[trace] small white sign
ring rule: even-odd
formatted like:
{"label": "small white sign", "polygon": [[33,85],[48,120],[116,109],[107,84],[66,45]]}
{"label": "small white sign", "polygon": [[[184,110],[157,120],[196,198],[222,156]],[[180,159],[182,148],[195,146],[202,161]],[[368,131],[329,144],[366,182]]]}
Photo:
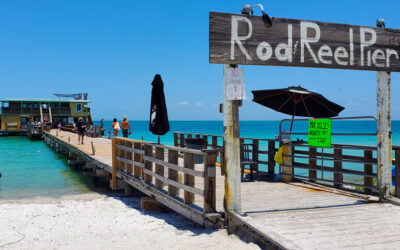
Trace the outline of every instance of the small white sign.
{"label": "small white sign", "polygon": [[225,73],[226,79],[226,94],[227,100],[242,100],[246,98],[245,86],[244,75],[244,70],[241,68],[227,68]]}

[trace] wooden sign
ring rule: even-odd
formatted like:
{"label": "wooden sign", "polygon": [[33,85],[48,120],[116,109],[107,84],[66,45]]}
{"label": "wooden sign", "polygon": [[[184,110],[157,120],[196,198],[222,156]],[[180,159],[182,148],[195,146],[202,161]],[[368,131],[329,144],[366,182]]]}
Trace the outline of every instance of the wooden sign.
{"label": "wooden sign", "polygon": [[238,15],[234,14],[210,12],[209,43],[209,63],[228,64],[259,65],[271,65],[328,68],[386,71],[400,71],[400,30],[341,24],[279,18],[272,18],[272,27],[268,28],[264,25],[262,18],[258,16]]}

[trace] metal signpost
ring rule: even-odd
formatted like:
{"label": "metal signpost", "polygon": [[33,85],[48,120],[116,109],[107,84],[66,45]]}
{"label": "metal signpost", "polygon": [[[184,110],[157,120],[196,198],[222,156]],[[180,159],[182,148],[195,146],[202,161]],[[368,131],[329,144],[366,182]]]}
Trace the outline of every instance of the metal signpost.
{"label": "metal signpost", "polygon": [[[400,72],[400,30],[332,23],[280,18],[271,18],[272,25],[266,25],[262,17],[256,16],[210,12],[209,21],[209,63],[224,64],[224,86],[227,84],[226,69],[242,64],[247,65],[264,65],[346,69],[378,71],[377,111],[378,127],[378,186],[381,199],[390,197],[391,179],[391,136],[390,113],[390,72]],[[224,141],[226,145],[225,151],[226,173],[226,188],[225,201],[226,209],[240,211],[240,169],[239,154],[240,146],[238,136],[239,131],[237,101],[228,100],[228,96],[224,87]]]}

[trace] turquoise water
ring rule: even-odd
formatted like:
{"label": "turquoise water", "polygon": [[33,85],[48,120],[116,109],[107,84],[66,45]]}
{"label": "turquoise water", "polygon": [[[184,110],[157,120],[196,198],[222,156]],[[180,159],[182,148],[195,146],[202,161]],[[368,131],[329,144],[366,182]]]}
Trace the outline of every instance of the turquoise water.
{"label": "turquoise water", "polygon": [[2,177],[0,180],[0,199],[15,199],[36,197],[40,196],[51,197],[59,197],[63,195],[77,194],[82,193],[89,192],[92,187],[90,179],[82,176],[82,174],[68,167],[66,158],[60,154],[56,153],[42,141],[30,141],[26,136],[14,136],[12,137],[0,137],[0,172],[2,172]]}
{"label": "turquoise water", "polygon": [[[39,196],[45,196],[58,197],[64,195],[84,193],[94,189],[90,177],[83,177],[81,173],[68,167],[65,156],[56,153],[42,141],[31,141],[25,137],[0,137],[0,171],[4,176],[0,179],[0,199],[10,199],[27,198]],[[242,137],[273,139],[279,132],[279,121],[242,121],[240,125],[240,132]],[[170,121],[171,131],[175,131],[216,135],[223,135],[223,123],[219,121]],[[376,123],[372,121],[332,121],[332,132],[343,132],[372,133],[376,132]],[[141,139],[156,142],[158,137],[148,132],[148,121],[130,121],[134,132],[130,137],[134,139]],[[341,143],[365,145],[376,145],[376,136],[356,137],[332,136],[332,143]],[[392,121],[392,133],[393,145],[400,145],[400,121]],[[163,144],[173,145],[173,133],[170,132],[160,138]],[[307,132],[307,123],[299,122],[294,125],[294,132]],[[343,167],[356,168],[363,168],[362,163],[357,166],[345,163]],[[111,126],[111,121],[105,121],[105,127],[109,130]],[[266,150],[266,143],[260,143],[260,150]],[[287,123],[282,128],[288,130],[291,124]],[[352,151],[356,155],[362,155],[362,151]],[[307,139],[306,136],[296,136],[295,138]],[[328,166],[331,163],[325,162],[324,165]],[[98,120],[95,124],[99,124]]]}
{"label": "turquoise water", "polygon": [[[170,121],[171,130],[167,134],[161,137],[161,144],[173,145],[173,131],[193,133],[200,133],[214,135],[223,135],[223,121]],[[240,133],[241,137],[272,139],[279,134],[279,125],[280,121],[242,121],[240,124]],[[376,133],[376,122],[367,120],[360,121],[332,121],[332,133]],[[132,134],[128,137],[135,139],[141,139],[142,135],[145,141],[157,142],[157,136],[153,135],[148,129],[149,125],[148,121],[130,121],[132,129]],[[376,145],[376,136],[332,136],[332,143],[354,144],[367,145]],[[393,145],[400,145],[400,121],[392,121],[392,139]],[[307,132],[307,122],[295,122],[293,128],[293,132]],[[290,126],[290,122],[284,122],[281,130],[289,130]],[[111,127],[111,121],[104,121],[104,127],[109,131]],[[293,137],[306,140],[308,136],[295,136]],[[95,124],[100,126],[100,122],[96,121]],[[119,136],[122,136],[121,131]]]}

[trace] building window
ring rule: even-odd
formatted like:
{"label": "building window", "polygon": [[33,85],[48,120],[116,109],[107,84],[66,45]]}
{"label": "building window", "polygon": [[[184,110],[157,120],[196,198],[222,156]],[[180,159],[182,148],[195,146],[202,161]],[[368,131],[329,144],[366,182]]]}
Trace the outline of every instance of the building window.
{"label": "building window", "polygon": [[9,108],[9,102],[3,102],[3,107],[5,108]]}
{"label": "building window", "polygon": [[76,111],[78,112],[82,112],[82,104],[77,104],[76,107]]}

